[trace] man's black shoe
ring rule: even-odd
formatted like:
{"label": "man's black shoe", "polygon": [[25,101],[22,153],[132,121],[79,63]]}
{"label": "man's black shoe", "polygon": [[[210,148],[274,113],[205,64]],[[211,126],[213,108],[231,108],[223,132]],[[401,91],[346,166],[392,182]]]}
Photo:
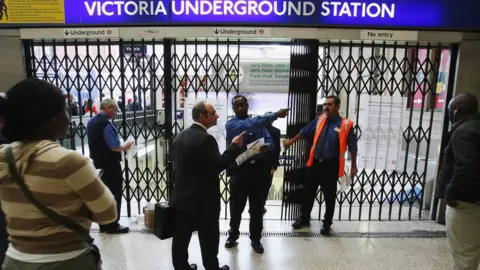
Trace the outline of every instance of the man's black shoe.
{"label": "man's black shoe", "polygon": [[190,267],[190,269],[194,270],[198,270],[196,269],[198,268],[196,264],[191,264]]}
{"label": "man's black shoe", "polygon": [[329,225],[323,225],[320,231],[320,234],[324,236],[328,236],[330,234],[331,228]]}
{"label": "man's black shoe", "polygon": [[236,239],[232,238],[229,237],[226,242],[225,244],[225,248],[231,248],[235,247],[238,243],[237,243]]}
{"label": "man's black shoe", "polygon": [[310,221],[305,221],[305,220],[301,218],[299,219],[292,224],[293,229],[297,230],[300,229],[308,227],[310,227]]}
{"label": "man's black shoe", "polygon": [[105,229],[105,231],[104,232],[108,234],[124,234],[129,232],[129,228],[125,226],[120,225],[114,229]]}
{"label": "man's black shoe", "polygon": [[227,265],[225,265],[221,267],[220,266],[219,270],[230,270],[230,267]]}
{"label": "man's black shoe", "polygon": [[254,251],[259,254],[263,254],[264,253],[264,249],[262,244],[258,241],[259,242],[252,242],[251,245]]}

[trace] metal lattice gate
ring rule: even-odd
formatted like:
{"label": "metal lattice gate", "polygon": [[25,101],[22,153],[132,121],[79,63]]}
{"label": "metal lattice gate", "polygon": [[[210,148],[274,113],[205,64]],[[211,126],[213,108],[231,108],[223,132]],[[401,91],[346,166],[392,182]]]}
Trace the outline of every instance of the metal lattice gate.
{"label": "metal lattice gate", "polygon": [[[359,144],[363,147],[357,154],[362,158],[358,162],[359,171],[353,181],[352,186],[345,191],[338,191],[335,219],[344,220],[402,220],[421,219],[423,210],[429,202],[424,199],[431,196],[433,183],[436,176],[436,159],[438,155],[438,146],[441,140],[443,121],[443,109],[453,91],[453,85],[446,74],[454,72],[455,65],[451,65],[449,61],[456,61],[457,47],[426,44],[353,43],[336,43],[328,42],[319,44],[318,69],[318,92],[309,92],[309,99],[334,95],[342,100],[340,114],[354,121],[356,125],[354,129]],[[306,177],[304,166],[309,147],[309,141],[304,141],[290,151],[291,166],[285,176],[285,188],[291,195],[286,197],[285,203],[298,202],[298,187]],[[301,93],[305,91],[312,91],[310,86],[300,90],[291,84],[289,95],[289,103],[293,106],[288,128],[288,137],[293,137],[310,119],[296,120],[303,115],[315,115],[315,109]],[[323,197],[319,189],[317,199],[317,206],[311,216],[322,217]],[[292,219],[298,217],[298,206],[290,206],[291,212],[281,216]],[[398,113],[395,119],[381,116],[393,111]],[[305,77],[302,83],[294,82],[299,85],[306,84],[311,79]],[[294,63],[296,50],[292,50],[292,67]],[[393,158],[389,153],[394,151],[397,146],[397,152]],[[388,107],[376,111],[370,107]],[[306,60],[300,67],[307,68]],[[387,145],[381,145],[380,141],[387,141]],[[400,129],[398,134],[394,134],[396,129]],[[374,149],[367,149],[373,145]]]}
{"label": "metal lattice gate", "polygon": [[164,91],[164,47],[162,41],[136,42],[132,40],[109,41],[75,40],[71,41],[36,42],[25,41],[25,52],[27,64],[27,76],[40,78],[55,84],[66,93],[71,122],[68,138],[61,142],[65,146],[88,156],[88,142],[86,134],[86,125],[89,119],[100,110],[99,106],[102,99],[107,98],[117,99],[121,110],[114,121],[122,140],[134,140],[141,149],[134,156],[125,155],[123,165],[124,183],[124,197],[127,201],[127,215],[131,216],[131,203],[135,201],[140,212],[140,201],[164,200],[168,199],[168,161],[163,153],[155,149],[164,149],[171,134],[167,133],[170,124],[162,114],[159,98]]}
{"label": "metal lattice gate", "polygon": [[[210,98],[230,100],[231,98],[239,93],[240,59],[240,42],[237,40],[174,40],[171,45],[172,55],[171,65],[172,73],[172,92],[173,96],[172,100],[176,100],[179,102],[174,102],[173,109],[175,113],[173,117],[173,133],[176,134],[185,128],[184,123],[184,119],[189,115],[183,115],[186,105],[185,99],[192,97],[198,100]],[[229,179],[223,171],[220,175],[220,179],[222,207],[224,210],[224,218],[228,218],[228,206],[230,198],[229,183]],[[186,114],[190,114],[190,111],[185,111]],[[224,129],[221,125],[219,128]]]}
{"label": "metal lattice gate", "polygon": [[[240,52],[249,46],[268,47],[270,42],[247,42],[236,40],[124,40],[110,41],[80,40],[58,41],[24,41],[27,75],[52,82],[74,98],[68,100],[70,109],[78,102],[78,113],[71,109],[71,126],[68,138],[62,141],[63,145],[88,155],[88,142],[86,136],[86,124],[94,112],[91,106],[84,107],[89,98],[97,108],[99,101],[107,97],[117,99],[122,110],[114,121],[123,140],[133,139],[140,148],[136,155],[124,157],[124,195],[128,217],[133,205],[140,211],[140,202],[169,200],[171,173],[169,152],[175,135],[184,128],[185,99],[189,97],[229,99],[240,92]],[[287,120],[287,136],[292,137],[315,116],[318,97],[337,94],[342,100],[341,114],[356,122],[355,131],[360,144],[371,131],[363,118],[366,113],[365,104],[379,98],[403,97],[404,102],[400,148],[400,153],[394,170],[372,166],[364,170],[361,163],[352,189],[338,194],[335,219],[377,219],[404,219],[421,218],[430,179],[436,170],[430,166],[431,158],[436,158],[437,142],[444,117],[440,100],[445,104],[453,91],[453,84],[445,79],[445,72],[451,74],[455,72],[449,56],[456,57],[458,48],[427,44],[345,43],[332,42],[320,43],[315,40],[293,40],[281,44],[291,47],[290,64],[291,68],[288,104],[292,110]],[[306,178],[304,166],[311,141],[305,140],[285,152],[285,177],[280,196],[282,200],[281,219],[294,219],[299,215],[298,197],[302,182]],[[221,173],[221,184],[224,218],[228,218],[229,190],[227,176]],[[320,192],[311,218],[321,218],[323,199]]]}
{"label": "metal lattice gate", "polygon": [[[236,40],[176,40],[166,39],[161,41],[151,40],[129,40],[107,41],[77,40],[47,42],[43,41],[24,41],[28,77],[37,77],[48,81],[56,85],[66,93],[71,121],[71,126],[68,137],[60,143],[64,146],[78,151],[88,156],[88,142],[86,134],[86,123],[99,109],[99,102],[106,97],[118,100],[121,111],[114,121],[122,140],[133,140],[140,149],[135,155],[125,155],[123,160],[124,186],[124,198],[127,202],[127,215],[131,216],[132,203],[140,213],[141,202],[161,201],[168,200],[171,187],[172,171],[169,154],[175,134],[184,129],[184,119],[185,99],[189,97],[206,98],[210,97],[228,99],[233,95],[238,94],[240,70],[239,65],[240,42]],[[228,179],[224,173],[221,174],[222,200],[226,210],[229,200]]]}
{"label": "metal lattice gate", "polygon": [[[292,40],[290,62],[290,75],[288,99],[288,105],[291,110],[287,120],[287,137],[294,137],[300,130],[304,126],[314,118],[316,110],[318,55],[319,43],[315,40]],[[301,186],[306,177],[305,158],[308,152],[312,142],[308,140],[302,139],[292,147],[285,151],[285,156],[291,158],[290,162],[285,166],[282,207],[282,219],[296,219],[300,213],[300,208],[297,203],[302,197],[301,190]]]}

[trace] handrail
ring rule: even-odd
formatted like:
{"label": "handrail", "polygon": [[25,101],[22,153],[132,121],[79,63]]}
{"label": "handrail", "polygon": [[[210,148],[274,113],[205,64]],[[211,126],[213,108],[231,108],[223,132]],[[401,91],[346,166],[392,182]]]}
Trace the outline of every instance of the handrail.
{"label": "handrail", "polygon": [[[131,118],[133,119],[135,115],[136,117],[134,118],[143,118],[145,115],[145,111],[148,118],[148,116],[152,116],[156,113],[155,112],[154,110],[145,110],[147,111],[142,110],[140,111],[134,111],[136,112],[130,111],[126,112],[127,119]],[[92,118],[88,112],[87,114],[80,116],[71,116],[71,121],[74,120],[78,120],[82,119],[82,120],[86,119],[88,120]],[[116,114],[115,121],[118,120],[122,120],[123,114],[124,113],[120,112]]]}

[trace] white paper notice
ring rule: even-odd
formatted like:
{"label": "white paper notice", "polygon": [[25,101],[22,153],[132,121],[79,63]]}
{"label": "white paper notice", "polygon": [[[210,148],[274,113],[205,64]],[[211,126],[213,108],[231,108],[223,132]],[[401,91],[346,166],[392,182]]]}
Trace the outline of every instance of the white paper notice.
{"label": "white paper notice", "polygon": [[361,135],[358,152],[359,160],[358,165],[363,168],[370,169],[383,169],[388,171],[395,170],[397,166],[398,155],[402,140],[402,126],[403,112],[405,111],[406,101],[402,96],[374,96],[366,97],[365,108],[362,116]]}
{"label": "white paper notice", "polygon": [[260,152],[260,148],[265,145],[264,138],[261,138],[247,145],[247,150],[239,156],[237,157],[236,162],[239,166],[252,157],[256,155]]}

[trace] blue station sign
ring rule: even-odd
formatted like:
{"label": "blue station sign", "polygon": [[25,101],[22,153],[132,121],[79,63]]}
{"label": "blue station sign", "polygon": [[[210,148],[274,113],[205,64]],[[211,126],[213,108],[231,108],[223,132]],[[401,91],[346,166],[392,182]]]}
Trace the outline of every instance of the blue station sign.
{"label": "blue station sign", "polygon": [[[350,27],[363,28],[367,27],[388,28],[466,30],[480,30],[480,17],[477,13],[480,9],[480,0],[335,0],[331,1],[321,0],[116,0],[112,1],[100,0],[60,0],[48,1],[48,5],[35,4],[35,12],[40,13],[37,20],[29,14],[24,5],[20,5],[13,0],[5,0],[10,16],[0,15],[0,23],[15,24],[45,24],[77,26],[100,25],[192,25],[250,25],[261,26]],[[57,1],[57,9],[53,8],[51,2]],[[22,13],[26,19],[22,19]],[[23,11],[18,10],[21,6]]]}

